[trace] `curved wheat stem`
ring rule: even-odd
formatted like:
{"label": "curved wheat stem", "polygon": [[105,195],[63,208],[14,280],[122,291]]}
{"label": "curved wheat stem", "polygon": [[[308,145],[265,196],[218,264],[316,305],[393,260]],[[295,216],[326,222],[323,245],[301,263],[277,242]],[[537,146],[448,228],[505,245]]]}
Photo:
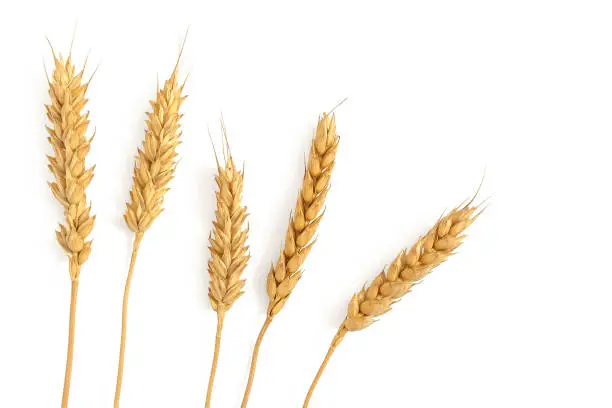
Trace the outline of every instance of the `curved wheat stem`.
{"label": "curved wheat stem", "polygon": [[122,383],[127,330],[127,314],[129,294],[137,254],[140,243],[146,231],[163,210],[163,204],[164,196],[168,189],[167,185],[173,177],[176,166],[176,147],[180,144],[179,139],[181,135],[179,122],[182,116],[180,109],[182,103],[186,97],[182,95],[184,84],[178,84],[178,59],[174,70],[162,89],[158,89],[156,99],[150,102],[152,107],[152,112],[147,113],[145,136],[142,147],[138,149],[134,170],[132,187],[124,218],[128,226],[135,233],[132,255],[124,292],[121,337],[114,407],[119,408]]}
{"label": "curved wheat stem", "polygon": [[[217,313],[218,321],[213,359],[206,397],[205,407],[210,408],[215,376],[221,342],[221,335],[225,314],[242,294],[245,281],[241,276],[250,257],[247,252],[249,248],[246,244],[249,228],[246,224],[247,210],[241,201],[243,188],[244,171],[238,171],[231,154],[228,143],[224,149],[225,163],[221,166],[216,155],[218,173],[216,177],[216,182],[219,190],[216,194],[217,208],[215,213],[216,219],[213,223],[213,230],[209,238],[211,257],[208,264],[208,271],[210,276],[209,297],[212,307]],[[223,121],[222,126],[225,141],[228,142]]]}
{"label": "curved wheat stem", "polygon": [[88,138],[86,134],[89,123],[88,112],[82,112],[87,101],[85,94],[89,84],[83,81],[84,66],[80,72],[76,72],[70,54],[67,59],[56,56],[52,48],[54,60],[54,72],[48,81],[51,103],[45,106],[50,125],[47,129],[49,135],[48,140],[52,146],[55,155],[48,155],[49,168],[54,175],[55,181],[49,184],[53,195],[64,206],[65,224],[60,224],[56,234],[57,240],[69,258],[69,275],[72,282],[70,308],[68,345],[62,403],[62,408],[66,408],[68,404],[74,348],[76,305],[80,272],[82,266],[88,258],[91,251],[91,241],[86,239],[94,227],[95,217],[90,214],[90,206],[87,202],[85,191],[93,176],[94,167],[86,168],[85,159],[90,149],[90,144],[93,138]]}
{"label": "curved wheat stem", "polygon": [[342,341],[348,330],[343,326],[341,326],[336,334],[320,367],[318,370],[305,398],[304,407],[307,407],[314,392],[314,390],[334,352],[338,346]]}
{"label": "curved wheat stem", "polygon": [[121,391],[123,380],[124,361],[125,353],[125,348],[127,337],[127,330],[128,308],[129,297],[135,264],[139,248],[143,237],[143,233],[137,233],[135,236],[133,246],[129,268],[124,289],[122,308],[122,319],[120,343],[120,350],[118,366],[118,372],[116,381],[116,385],[114,405],[117,407],[119,404]]}
{"label": "curved wheat stem", "polygon": [[271,266],[267,279],[267,293],[269,297],[269,302],[266,320],[254,348],[249,376],[242,403],[242,408],[247,406],[254,378],[258,352],[265,333],[272,320],[282,309],[302,275],[302,266],[316,240],[315,235],[324,212],[324,204],[329,187],[339,141],[336,131],[335,115],[329,115],[324,112],[317,125],[304,175],[302,187],[299,193],[295,209],[290,219],[284,246],[275,265]]}
{"label": "curved wheat stem", "polygon": [[370,285],[353,296],[349,304],[346,318],[340,327],[316,376],[307,394],[303,407],[307,408],[318,381],[332,354],[347,332],[358,331],[363,329],[375,322],[375,318],[390,311],[393,304],[398,301],[437,266],[447,260],[462,243],[465,237],[464,232],[480,214],[470,200],[468,204],[456,208],[442,218],[408,250],[402,250],[396,257],[387,269],[379,274]]}

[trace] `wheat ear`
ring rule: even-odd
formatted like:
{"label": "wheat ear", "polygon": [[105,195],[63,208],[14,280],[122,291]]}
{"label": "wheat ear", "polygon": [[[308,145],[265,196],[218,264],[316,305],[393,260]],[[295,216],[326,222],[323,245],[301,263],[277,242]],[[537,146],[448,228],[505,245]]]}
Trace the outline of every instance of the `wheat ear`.
{"label": "wheat ear", "polygon": [[54,70],[52,76],[48,81],[51,104],[46,105],[47,117],[52,126],[47,126],[48,138],[54,152],[54,156],[48,155],[49,168],[54,175],[55,181],[49,184],[54,195],[64,208],[65,224],[60,224],[55,236],[69,258],[69,274],[71,281],[71,293],[68,346],[62,402],[62,408],[68,407],[74,348],[76,305],[80,272],[82,266],[88,258],[91,250],[91,242],[86,239],[94,227],[95,216],[90,214],[91,209],[87,201],[85,191],[93,176],[94,167],[86,168],[85,159],[90,149],[90,144],[93,138],[88,138],[86,134],[89,123],[89,113],[83,111],[87,101],[85,96],[89,83],[83,81],[84,68],[77,73],[70,56],[64,60],[61,56],[57,57],[52,47],[54,62]]}
{"label": "wheat ear", "polygon": [[324,204],[329,187],[339,141],[336,131],[335,116],[324,113],[319,120],[312,143],[308,160],[305,170],[302,187],[298,195],[296,206],[290,219],[284,246],[275,265],[271,266],[267,279],[267,292],[269,299],[267,315],[254,347],[249,376],[241,407],[246,408],[254,377],[259,349],[264,336],[273,319],[282,309],[302,275],[302,266],[316,239],[315,235],[324,212]]}
{"label": "wheat ear", "polygon": [[442,218],[408,250],[402,250],[396,257],[387,269],[379,274],[369,286],[364,288],[352,297],[348,306],[347,316],[334,337],[322,364],[317,373],[307,394],[303,407],[307,407],[317,384],[334,351],[344,338],[347,332],[361,330],[371,325],[377,317],[391,310],[391,306],[407,293],[437,266],[447,260],[462,243],[465,237],[464,232],[468,226],[472,224],[481,212],[477,212],[478,206],[471,206],[473,200],[468,203],[454,209]]}
{"label": "wheat ear", "polygon": [[244,170],[238,171],[230,151],[225,128],[222,120],[222,128],[225,142],[224,153],[225,160],[222,167],[215,152],[218,173],[215,178],[218,188],[216,195],[217,208],[215,213],[216,219],[213,223],[213,229],[209,238],[211,258],[208,263],[208,272],[210,276],[209,291],[208,295],[213,309],[217,314],[217,327],[214,352],[206,397],[205,408],[210,407],[221,342],[221,336],[225,314],[242,294],[245,281],[241,276],[250,257],[246,242],[249,228],[246,223],[247,215],[247,209],[242,203],[242,198]]}
{"label": "wheat ear", "polygon": [[173,177],[176,166],[176,147],[180,144],[179,139],[181,135],[179,122],[182,116],[179,112],[182,103],[186,97],[182,95],[184,84],[178,83],[178,59],[176,65],[170,77],[165,83],[162,89],[157,90],[156,100],[150,102],[153,111],[147,113],[145,136],[142,147],[138,149],[134,167],[133,182],[124,218],[128,226],[135,234],[130,264],[124,291],[122,311],[122,323],[120,348],[114,407],[118,408],[121,394],[126,338],[128,300],[137,253],[144,234],[163,210],[163,204],[164,196],[168,189],[167,185]]}

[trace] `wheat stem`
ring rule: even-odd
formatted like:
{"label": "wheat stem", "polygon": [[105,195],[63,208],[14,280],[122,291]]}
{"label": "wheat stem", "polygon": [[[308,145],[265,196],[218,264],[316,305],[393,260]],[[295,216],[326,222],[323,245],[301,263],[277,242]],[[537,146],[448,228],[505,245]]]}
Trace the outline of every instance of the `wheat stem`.
{"label": "wheat stem", "polygon": [[[69,329],[66,364],[62,401],[62,408],[67,408],[68,404],[71,380],[72,372],[74,350],[75,328],[76,312],[78,288],[79,283],[78,279],[73,279],[71,287],[71,292],[69,325]],[[74,276],[72,269],[80,267],[72,262],[70,264],[71,276]],[[75,273],[78,277],[78,272]]]}
{"label": "wheat stem", "polygon": [[124,364],[125,350],[127,330],[128,304],[132,278],[135,264],[138,252],[144,233],[136,233],[134,238],[132,254],[125,286],[124,291],[122,310],[122,323],[121,334],[120,349],[116,387],[114,402],[114,408],[118,408],[119,404],[122,384]]}
{"label": "wheat stem", "polygon": [[261,329],[256,342],[254,348],[251,361],[251,365],[249,373],[249,377],[242,401],[241,408],[246,408],[250,394],[253,383],[257,362],[259,350],[263,339],[266,332],[272,321],[273,317],[268,316],[265,321]]}
{"label": "wheat stem", "polygon": [[210,404],[211,400],[214,383],[215,376],[217,368],[219,354],[221,343],[221,335],[223,327],[225,312],[221,307],[217,312],[217,327],[214,350],[213,358],[209,380],[207,392],[206,397],[205,407],[210,408]]}
{"label": "wheat stem", "polygon": [[337,347],[343,340],[347,330],[342,326],[338,331],[333,340],[323,361],[311,385],[304,401],[303,408],[307,408],[320,378],[334,352]]}

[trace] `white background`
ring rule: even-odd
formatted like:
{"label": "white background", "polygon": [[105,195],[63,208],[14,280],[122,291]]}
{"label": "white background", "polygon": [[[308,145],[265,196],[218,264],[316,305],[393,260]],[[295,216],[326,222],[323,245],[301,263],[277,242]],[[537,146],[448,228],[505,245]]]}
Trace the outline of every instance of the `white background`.
{"label": "white background", "polygon": [[66,260],[55,240],[54,229],[63,216],[48,188],[44,105],[48,100],[43,64],[52,65],[46,34],[58,51],[68,52],[74,26],[78,22],[72,56],[80,64],[90,50],[88,73],[99,67],[89,92],[92,127],[98,130],[88,161],[98,167],[88,195],[97,216],[93,252],[81,275],[71,408],[112,407],[120,327],[121,299],[132,237],[122,219],[136,148],[143,136],[144,116],[157,82],[169,75],[186,29],[191,26],[181,66],[181,77],[188,75],[181,160],[164,212],[144,238],[133,281],[122,407],[203,407],[212,351],[216,318],[207,301],[207,241],[214,209],[214,160],[206,128],[219,140],[218,118],[223,111],[235,158],[246,163],[245,200],[251,214],[251,261],[246,272],[246,293],[228,314],[213,407],[239,407],[252,346],[266,312],[265,274],[278,253],[302,175],[303,159],[319,114],[348,96],[336,115],[342,141],[319,239],[306,264],[304,277],[265,338],[250,407],[299,407],[314,374],[343,316],[349,297],[447,210],[474,192],[486,167],[482,199],[492,195],[492,205],[473,227],[459,254],[442,266],[373,327],[347,336],[323,377],[310,407],[612,407],[612,295],[611,241],[612,25],[612,7],[605,1],[520,1],[312,2],[97,1],[51,1],[5,3],[0,19],[1,216],[0,297],[0,407],[59,407],[64,368],[70,287]]}

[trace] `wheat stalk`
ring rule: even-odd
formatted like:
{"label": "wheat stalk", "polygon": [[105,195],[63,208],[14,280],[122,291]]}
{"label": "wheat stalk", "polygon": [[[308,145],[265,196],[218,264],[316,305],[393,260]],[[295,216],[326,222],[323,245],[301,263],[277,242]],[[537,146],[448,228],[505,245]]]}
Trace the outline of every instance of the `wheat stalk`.
{"label": "wheat stalk", "polygon": [[225,160],[222,167],[215,151],[215,156],[218,172],[215,178],[218,188],[216,195],[217,208],[215,213],[216,219],[213,223],[213,230],[209,238],[211,258],[208,263],[208,270],[210,277],[209,292],[208,296],[212,307],[217,313],[217,328],[214,352],[206,398],[205,407],[209,408],[210,406],[221,341],[221,335],[225,314],[242,294],[245,281],[241,276],[250,257],[246,243],[249,228],[246,224],[247,210],[241,201],[243,188],[244,170],[238,171],[230,151],[225,127],[222,120],[222,129],[225,142],[224,155]]}
{"label": "wheat stalk", "polygon": [[167,185],[174,176],[177,155],[176,148],[180,143],[179,139],[181,135],[179,122],[182,116],[179,112],[182,103],[187,96],[182,96],[184,85],[178,82],[178,65],[180,58],[180,53],[175,67],[169,79],[165,81],[163,88],[157,90],[156,100],[150,102],[153,111],[147,113],[145,136],[142,147],[138,149],[134,167],[133,182],[124,218],[128,226],[135,234],[130,264],[124,291],[122,311],[122,326],[118,369],[114,404],[115,408],[119,407],[122,382],[126,339],[128,301],[134,267],[139,247],[145,232],[163,210],[163,202],[165,194],[168,190]]}
{"label": "wheat stalk", "polygon": [[54,70],[52,76],[48,81],[51,104],[45,105],[48,119],[51,125],[46,127],[49,135],[48,140],[52,146],[55,155],[48,155],[49,168],[54,175],[55,181],[49,184],[53,195],[64,207],[65,224],[60,224],[56,234],[57,240],[69,258],[69,273],[71,281],[71,294],[68,345],[62,402],[62,408],[68,407],[74,349],[76,305],[80,272],[82,266],[88,258],[91,250],[91,241],[86,239],[94,227],[95,216],[91,215],[91,209],[87,201],[85,191],[93,176],[94,167],[86,168],[85,160],[93,137],[88,138],[86,134],[89,123],[89,113],[83,111],[87,101],[85,96],[89,83],[83,81],[85,66],[78,73],[72,63],[71,54],[64,60],[62,56],[57,56],[51,46],[54,60]]}
{"label": "wheat stalk", "polygon": [[374,322],[376,318],[390,311],[393,304],[398,301],[437,266],[447,260],[462,243],[465,237],[464,232],[482,212],[477,212],[478,206],[472,206],[473,199],[466,204],[459,206],[443,217],[423,236],[408,250],[402,250],[396,257],[387,269],[379,274],[369,286],[364,288],[353,296],[348,305],[347,316],[334,337],[322,364],[317,373],[307,394],[303,407],[307,408],[317,383],[334,351],[344,338],[347,332],[359,331],[368,327]]}
{"label": "wheat stalk", "polygon": [[329,115],[324,112],[318,123],[311,147],[309,158],[305,169],[302,187],[298,195],[295,210],[290,218],[284,246],[275,265],[271,266],[267,279],[267,292],[269,299],[267,315],[254,347],[249,376],[241,407],[246,408],[254,377],[259,349],[264,336],[273,319],[282,309],[302,275],[302,266],[316,239],[315,235],[324,212],[324,205],[329,186],[339,140],[336,133],[335,114]]}

